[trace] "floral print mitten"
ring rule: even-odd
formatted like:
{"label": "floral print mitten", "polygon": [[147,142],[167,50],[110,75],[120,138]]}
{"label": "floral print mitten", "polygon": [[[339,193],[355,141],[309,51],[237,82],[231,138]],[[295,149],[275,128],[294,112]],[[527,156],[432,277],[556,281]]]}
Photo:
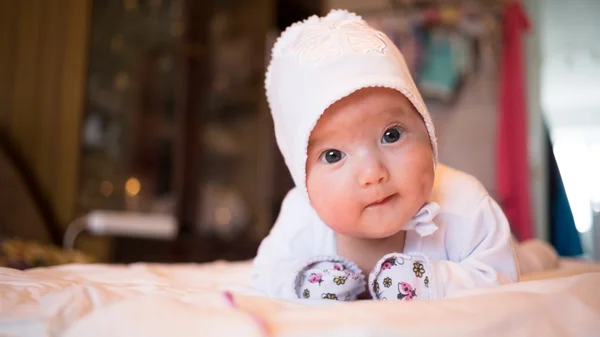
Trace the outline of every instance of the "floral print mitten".
{"label": "floral print mitten", "polygon": [[434,291],[434,280],[431,266],[427,259],[418,255],[409,255],[397,253],[386,254],[381,260],[379,260],[369,277],[369,290],[373,299],[386,300],[405,300],[403,301],[431,299],[435,298]]}
{"label": "floral print mitten", "polygon": [[351,301],[356,299],[359,295],[365,291],[365,278],[358,267],[353,263],[346,260],[340,257],[321,257],[309,261],[301,270],[296,279],[296,294],[300,299],[323,300],[330,300]]}

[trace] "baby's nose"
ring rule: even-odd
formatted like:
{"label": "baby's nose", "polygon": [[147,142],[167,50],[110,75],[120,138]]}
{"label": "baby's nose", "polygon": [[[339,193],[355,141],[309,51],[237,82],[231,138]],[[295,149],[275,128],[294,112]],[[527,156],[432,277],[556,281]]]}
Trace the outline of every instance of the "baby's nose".
{"label": "baby's nose", "polygon": [[388,180],[389,176],[389,172],[384,164],[381,160],[373,158],[365,158],[361,164],[361,167],[359,173],[359,182],[361,186],[366,187],[373,185],[384,183]]}

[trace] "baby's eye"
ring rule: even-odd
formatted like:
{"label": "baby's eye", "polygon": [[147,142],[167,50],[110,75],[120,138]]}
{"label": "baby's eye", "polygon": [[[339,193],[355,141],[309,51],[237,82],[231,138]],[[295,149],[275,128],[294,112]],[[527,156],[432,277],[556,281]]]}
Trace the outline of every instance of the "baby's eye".
{"label": "baby's eye", "polygon": [[381,140],[382,143],[393,143],[398,141],[404,132],[400,127],[393,127],[386,130]]}
{"label": "baby's eye", "polygon": [[339,161],[346,156],[345,155],[344,153],[338,150],[332,149],[324,151],[321,155],[320,160],[323,162],[331,164],[335,163]]}

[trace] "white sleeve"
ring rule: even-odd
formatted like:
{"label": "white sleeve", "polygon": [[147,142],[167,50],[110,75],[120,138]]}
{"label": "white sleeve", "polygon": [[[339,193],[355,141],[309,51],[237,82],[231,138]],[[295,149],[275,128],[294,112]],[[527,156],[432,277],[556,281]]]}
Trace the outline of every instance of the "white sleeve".
{"label": "white sleeve", "polygon": [[279,215],[270,233],[261,243],[253,263],[252,278],[253,287],[270,297],[289,299],[297,299],[295,287],[296,275],[306,266],[306,262],[312,257],[310,246],[311,230],[310,217],[304,201],[295,187],[287,195],[283,201]]}
{"label": "white sleeve", "polygon": [[433,273],[432,277],[435,281],[437,298],[444,298],[460,290],[486,286],[492,286],[519,281],[519,272],[511,237],[511,233],[508,221],[498,204],[490,197],[486,195],[480,203],[477,210],[471,219],[469,224],[457,224],[457,228],[448,228],[446,235],[447,250],[459,250],[459,262],[447,261],[430,261]]}

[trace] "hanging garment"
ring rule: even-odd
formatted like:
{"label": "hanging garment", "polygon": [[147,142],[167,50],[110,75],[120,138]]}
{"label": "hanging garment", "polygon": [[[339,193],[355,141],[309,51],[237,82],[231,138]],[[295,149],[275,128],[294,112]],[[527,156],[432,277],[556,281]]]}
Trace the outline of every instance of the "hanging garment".
{"label": "hanging garment", "polygon": [[519,1],[512,1],[506,7],[502,18],[503,30],[503,40],[500,70],[499,101],[499,115],[497,139],[497,168],[496,177],[499,200],[507,216],[514,234],[520,240],[530,239],[533,235],[533,224],[530,203],[527,125],[527,118],[522,41],[522,34],[529,29],[530,25]]}
{"label": "hanging garment", "polygon": [[460,77],[459,61],[457,61],[456,48],[453,48],[453,43],[450,32],[437,30],[432,32],[427,45],[427,56],[425,65],[419,79],[419,88],[422,94],[425,99],[438,99],[442,101],[449,101],[452,97],[458,84]]}

